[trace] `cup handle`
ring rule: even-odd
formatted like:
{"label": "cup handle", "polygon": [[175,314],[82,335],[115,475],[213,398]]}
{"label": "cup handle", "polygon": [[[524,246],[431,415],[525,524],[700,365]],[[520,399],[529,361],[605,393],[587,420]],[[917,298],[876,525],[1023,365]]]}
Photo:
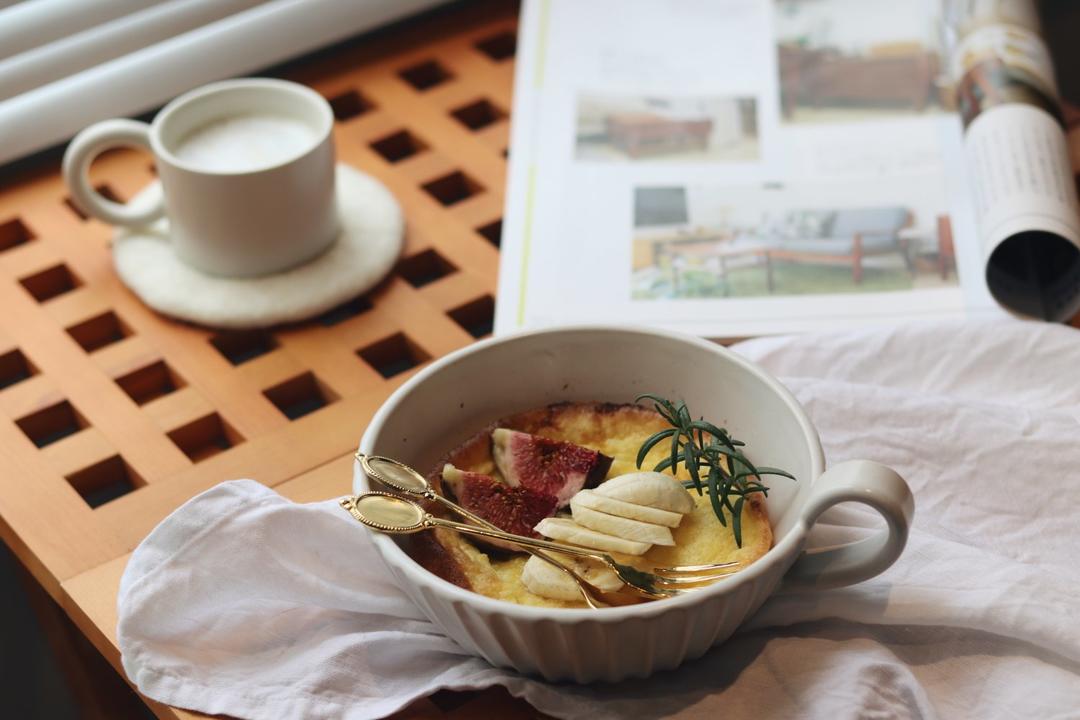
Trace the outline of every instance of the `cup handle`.
{"label": "cup handle", "polygon": [[63,161],[63,175],[75,205],[87,214],[114,225],[131,226],[141,226],[146,225],[164,216],[164,206],[162,198],[158,197],[153,204],[135,207],[111,201],[104,197],[91,186],[88,173],[90,165],[97,156],[109,149],[120,146],[150,148],[148,124],[124,119],[113,119],[97,123],[83,130],[72,140],[65,153]]}
{"label": "cup handle", "polygon": [[802,552],[784,577],[784,589],[821,589],[849,585],[871,578],[888,568],[900,555],[906,543],[914,508],[913,496],[907,484],[899,474],[882,464],[865,460],[853,460],[833,466],[817,479],[799,520],[809,529],[824,511],[838,503],[851,501],[866,504],[878,511],[886,519],[887,529],[870,537],[840,546]]}

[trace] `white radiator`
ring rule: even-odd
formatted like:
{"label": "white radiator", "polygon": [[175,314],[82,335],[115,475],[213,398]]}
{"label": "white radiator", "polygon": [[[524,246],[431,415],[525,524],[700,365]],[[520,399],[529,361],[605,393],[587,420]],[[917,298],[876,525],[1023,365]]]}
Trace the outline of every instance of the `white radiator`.
{"label": "white radiator", "polygon": [[447,0],[25,0],[13,3],[0,0],[0,164],[64,141],[89,124],[104,118],[136,115],[155,108],[184,91],[218,79],[247,74],[437,5]]}

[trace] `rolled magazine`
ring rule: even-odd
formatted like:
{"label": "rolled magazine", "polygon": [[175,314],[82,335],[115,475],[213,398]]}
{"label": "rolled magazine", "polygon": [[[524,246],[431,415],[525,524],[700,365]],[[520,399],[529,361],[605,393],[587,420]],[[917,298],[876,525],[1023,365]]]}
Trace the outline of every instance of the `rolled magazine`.
{"label": "rolled magazine", "polygon": [[957,105],[963,123],[965,149],[971,173],[980,242],[984,253],[987,289],[999,303],[1012,311],[1053,321],[1068,320],[1080,310],[1080,210],[1074,177],[1069,163],[1066,133],[1050,54],[1040,32],[1039,17],[1031,0],[946,0],[944,17]]}

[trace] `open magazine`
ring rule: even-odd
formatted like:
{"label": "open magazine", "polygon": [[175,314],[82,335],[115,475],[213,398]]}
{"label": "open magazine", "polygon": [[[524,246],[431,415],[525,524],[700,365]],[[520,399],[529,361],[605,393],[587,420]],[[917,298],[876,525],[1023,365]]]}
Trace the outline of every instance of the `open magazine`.
{"label": "open magazine", "polygon": [[589,0],[525,0],[520,34],[496,332],[572,322],[649,324],[715,337],[734,337],[916,319],[1012,312],[1060,321],[1080,310],[1080,217],[1050,61],[1031,5],[1023,0],[698,0]]}

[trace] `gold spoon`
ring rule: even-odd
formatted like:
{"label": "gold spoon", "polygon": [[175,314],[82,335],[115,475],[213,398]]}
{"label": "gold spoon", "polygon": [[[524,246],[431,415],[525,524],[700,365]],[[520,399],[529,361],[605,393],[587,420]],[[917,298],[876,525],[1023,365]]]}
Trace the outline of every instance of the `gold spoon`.
{"label": "gold spoon", "polygon": [[498,539],[531,549],[542,549],[598,561],[612,569],[628,589],[650,599],[671,597],[700,589],[737,571],[738,562],[729,562],[706,566],[689,566],[670,568],[655,568],[650,572],[616,562],[606,553],[566,544],[522,536],[436,517],[426,512],[418,503],[390,493],[374,491],[355,497],[343,498],[339,503],[358,521],[376,530],[396,534],[409,534],[431,529],[442,528],[470,535]]}
{"label": "gold spoon", "polygon": [[[356,452],[355,457],[366,474],[386,486],[407,494],[439,503],[461,516],[486,529],[499,530],[495,525],[437,493],[424,476],[409,466],[390,458]],[[584,578],[569,566],[540,550],[533,548],[523,548],[528,552],[562,571],[575,581],[586,604],[594,609],[608,605],[628,604],[631,600],[600,589]],[[350,498],[341,500],[342,506],[349,510],[346,503]]]}

